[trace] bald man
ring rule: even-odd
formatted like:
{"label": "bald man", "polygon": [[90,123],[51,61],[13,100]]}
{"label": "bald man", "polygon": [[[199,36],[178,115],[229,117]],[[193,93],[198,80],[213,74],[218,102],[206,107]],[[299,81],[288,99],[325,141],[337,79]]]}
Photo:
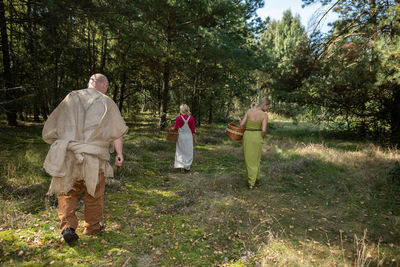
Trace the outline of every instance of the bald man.
{"label": "bald man", "polygon": [[128,129],[122,117],[118,108],[112,99],[105,95],[109,84],[107,77],[102,74],[95,74],[90,77],[87,89],[71,91],[50,115],[44,126],[42,134],[44,141],[51,145],[44,163],[44,168],[52,177],[51,183],[48,194],[57,194],[58,200],[58,215],[61,222],[60,230],[67,244],[79,239],[76,230],[78,226],[78,220],[75,214],[80,196],[84,193],[84,201],[85,205],[83,234],[89,235],[100,232],[104,227],[102,221],[104,205],[105,177],[113,177],[113,169],[109,162],[110,154],[115,150],[116,154],[115,161],[115,166],[122,166],[124,160],[122,152],[123,144],[123,137]]}

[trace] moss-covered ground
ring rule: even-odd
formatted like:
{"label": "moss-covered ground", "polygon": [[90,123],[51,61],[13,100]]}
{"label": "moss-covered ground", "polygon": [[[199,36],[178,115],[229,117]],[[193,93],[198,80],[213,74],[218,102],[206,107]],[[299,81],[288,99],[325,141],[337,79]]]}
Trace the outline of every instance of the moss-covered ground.
{"label": "moss-covered ground", "polygon": [[95,236],[82,236],[84,200],[76,211],[81,224],[77,230],[80,240],[72,245],[66,245],[58,231],[57,202],[55,197],[45,196],[51,179],[43,170],[42,165],[49,146],[41,140],[41,124],[27,124],[11,128],[2,123],[0,129],[0,265],[13,266],[206,266],[400,266],[400,154],[398,150],[385,148],[375,144],[339,139],[306,123],[297,124],[272,116],[262,153],[261,174],[261,185],[251,190],[247,188],[241,143],[228,139],[224,134],[225,125],[204,125],[198,128],[198,137],[192,169],[187,173],[180,173],[173,169],[175,143],[167,141],[157,128],[155,119],[143,113],[129,124],[130,130],[124,145],[125,165],[115,169],[115,177],[107,180],[105,202],[105,231]]}

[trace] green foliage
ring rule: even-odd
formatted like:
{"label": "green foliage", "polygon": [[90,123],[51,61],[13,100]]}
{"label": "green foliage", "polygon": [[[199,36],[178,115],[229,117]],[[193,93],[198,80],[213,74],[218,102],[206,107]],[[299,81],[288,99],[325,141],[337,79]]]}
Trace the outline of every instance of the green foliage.
{"label": "green foliage", "polygon": [[[29,0],[25,1],[3,1],[6,27],[9,60],[11,75],[3,75],[0,104],[3,111],[12,110],[19,119],[38,122],[44,119],[69,91],[85,87],[89,76],[96,72],[106,73],[110,80],[109,94],[118,105],[124,116],[132,118],[141,111],[149,111],[160,116],[160,124],[165,126],[167,116],[178,114],[177,107],[182,103],[188,103],[198,125],[215,121],[227,121],[235,114],[242,113],[261,96],[268,95],[272,100],[272,111],[297,120],[303,118],[331,124],[363,138],[371,136],[397,144],[400,139],[399,40],[400,6],[397,0],[379,1],[363,1],[303,0],[304,6],[318,2],[338,13],[340,18],[333,24],[332,31],[325,35],[317,31],[308,37],[299,19],[286,10],[281,21],[261,21],[255,11],[264,5],[262,0],[240,1],[227,0],[175,1],[63,1]],[[2,64],[6,67],[5,56],[7,51],[3,51]]]}
{"label": "green foliage", "polygon": [[[106,74],[110,81],[109,94],[118,105],[124,115],[132,117],[140,111],[151,111],[160,115],[162,124],[167,113],[175,113],[178,105],[184,102],[189,104],[199,124],[203,120],[226,119],[226,107],[232,102],[232,98],[242,99],[253,93],[254,81],[251,72],[258,67],[255,57],[256,44],[254,32],[260,27],[261,23],[255,11],[264,4],[262,0],[255,0],[239,2],[230,0],[212,1],[151,1],[147,0],[133,1],[84,1],[79,2],[61,1],[28,1],[6,1],[6,21],[9,28],[11,59],[14,83],[17,88],[19,98],[13,102],[18,106],[18,113],[23,120],[34,118],[35,122],[45,118],[69,91],[86,87],[89,76],[93,73],[100,72]],[[1,106],[7,100],[2,96]]]}
{"label": "green foliage", "polygon": [[[323,4],[332,6],[340,15],[340,19],[334,23],[334,28],[327,37],[314,39],[315,53],[315,65],[309,77],[303,80],[301,94],[305,96],[310,115],[322,120],[342,122],[345,129],[356,132],[363,137],[372,135],[384,141],[390,141],[396,144],[400,141],[400,119],[399,115],[400,99],[400,93],[398,83],[399,68],[397,54],[399,43],[399,11],[400,5],[394,1],[318,1]],[[315,1],[302,1],[307,5]]]}
{"label": "green foliage", "polygon": [[304,79],[308,77],[312,64],[309,59],[310,51],[307,47],[307,43],[308,39],[304,27],[301,25],[299,16],[293,17],[290,11],[285,11],[282,20],[278,21],[273,21],[267,25],[265,31],[261,35],[261,39],[260,48],[265,55],[265,61],[260,72],[261,94],[270,94],[273,100],[271,110],[276,113],[295,118],[302,113],[301,107],[304,102],[304,95],[299,93],[299,89],[302,85]]}

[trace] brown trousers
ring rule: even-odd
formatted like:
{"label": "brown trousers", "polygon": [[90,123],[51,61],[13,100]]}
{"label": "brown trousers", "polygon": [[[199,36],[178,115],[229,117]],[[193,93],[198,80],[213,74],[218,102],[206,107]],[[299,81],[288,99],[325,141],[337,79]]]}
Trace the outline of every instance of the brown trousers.
{"label": "brown trousers", "polygon": [[77,229],[78,224],[78,220],[75,213],[81,194],[85,191],[84,201],[85,205],[84,216],[84,230],[83,234],[93,234],[100,231],[100,221],[102,220],[104,207],[105,178],[103,171],[102,171],[99,175],[99,180],[97,186],[96,185],[95,198],[88,193],[83,180],[76,182],[71,190],[65,195],[58,195],[58,215],[61,222],[60,228],[61,232],[66,228],[70,227],[71,228]]}

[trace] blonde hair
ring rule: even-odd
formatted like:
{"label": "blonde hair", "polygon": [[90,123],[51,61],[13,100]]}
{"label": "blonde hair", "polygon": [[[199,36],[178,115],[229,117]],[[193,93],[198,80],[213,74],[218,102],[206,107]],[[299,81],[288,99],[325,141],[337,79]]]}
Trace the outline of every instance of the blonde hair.
{"label": "blonde hair", "polygon": [[190,109],[188,105],[184,104],[183,104],[181,105],[180,106],[180,111],[181,113],[185,113],[190,114]]}
{"label": "blonde hair", "polygon": [[264,97],[265,98],[260,99],[259,104],[258,102],[257,108],[261,108],[265,105],[270,105],[270,100],[268,98]]}

